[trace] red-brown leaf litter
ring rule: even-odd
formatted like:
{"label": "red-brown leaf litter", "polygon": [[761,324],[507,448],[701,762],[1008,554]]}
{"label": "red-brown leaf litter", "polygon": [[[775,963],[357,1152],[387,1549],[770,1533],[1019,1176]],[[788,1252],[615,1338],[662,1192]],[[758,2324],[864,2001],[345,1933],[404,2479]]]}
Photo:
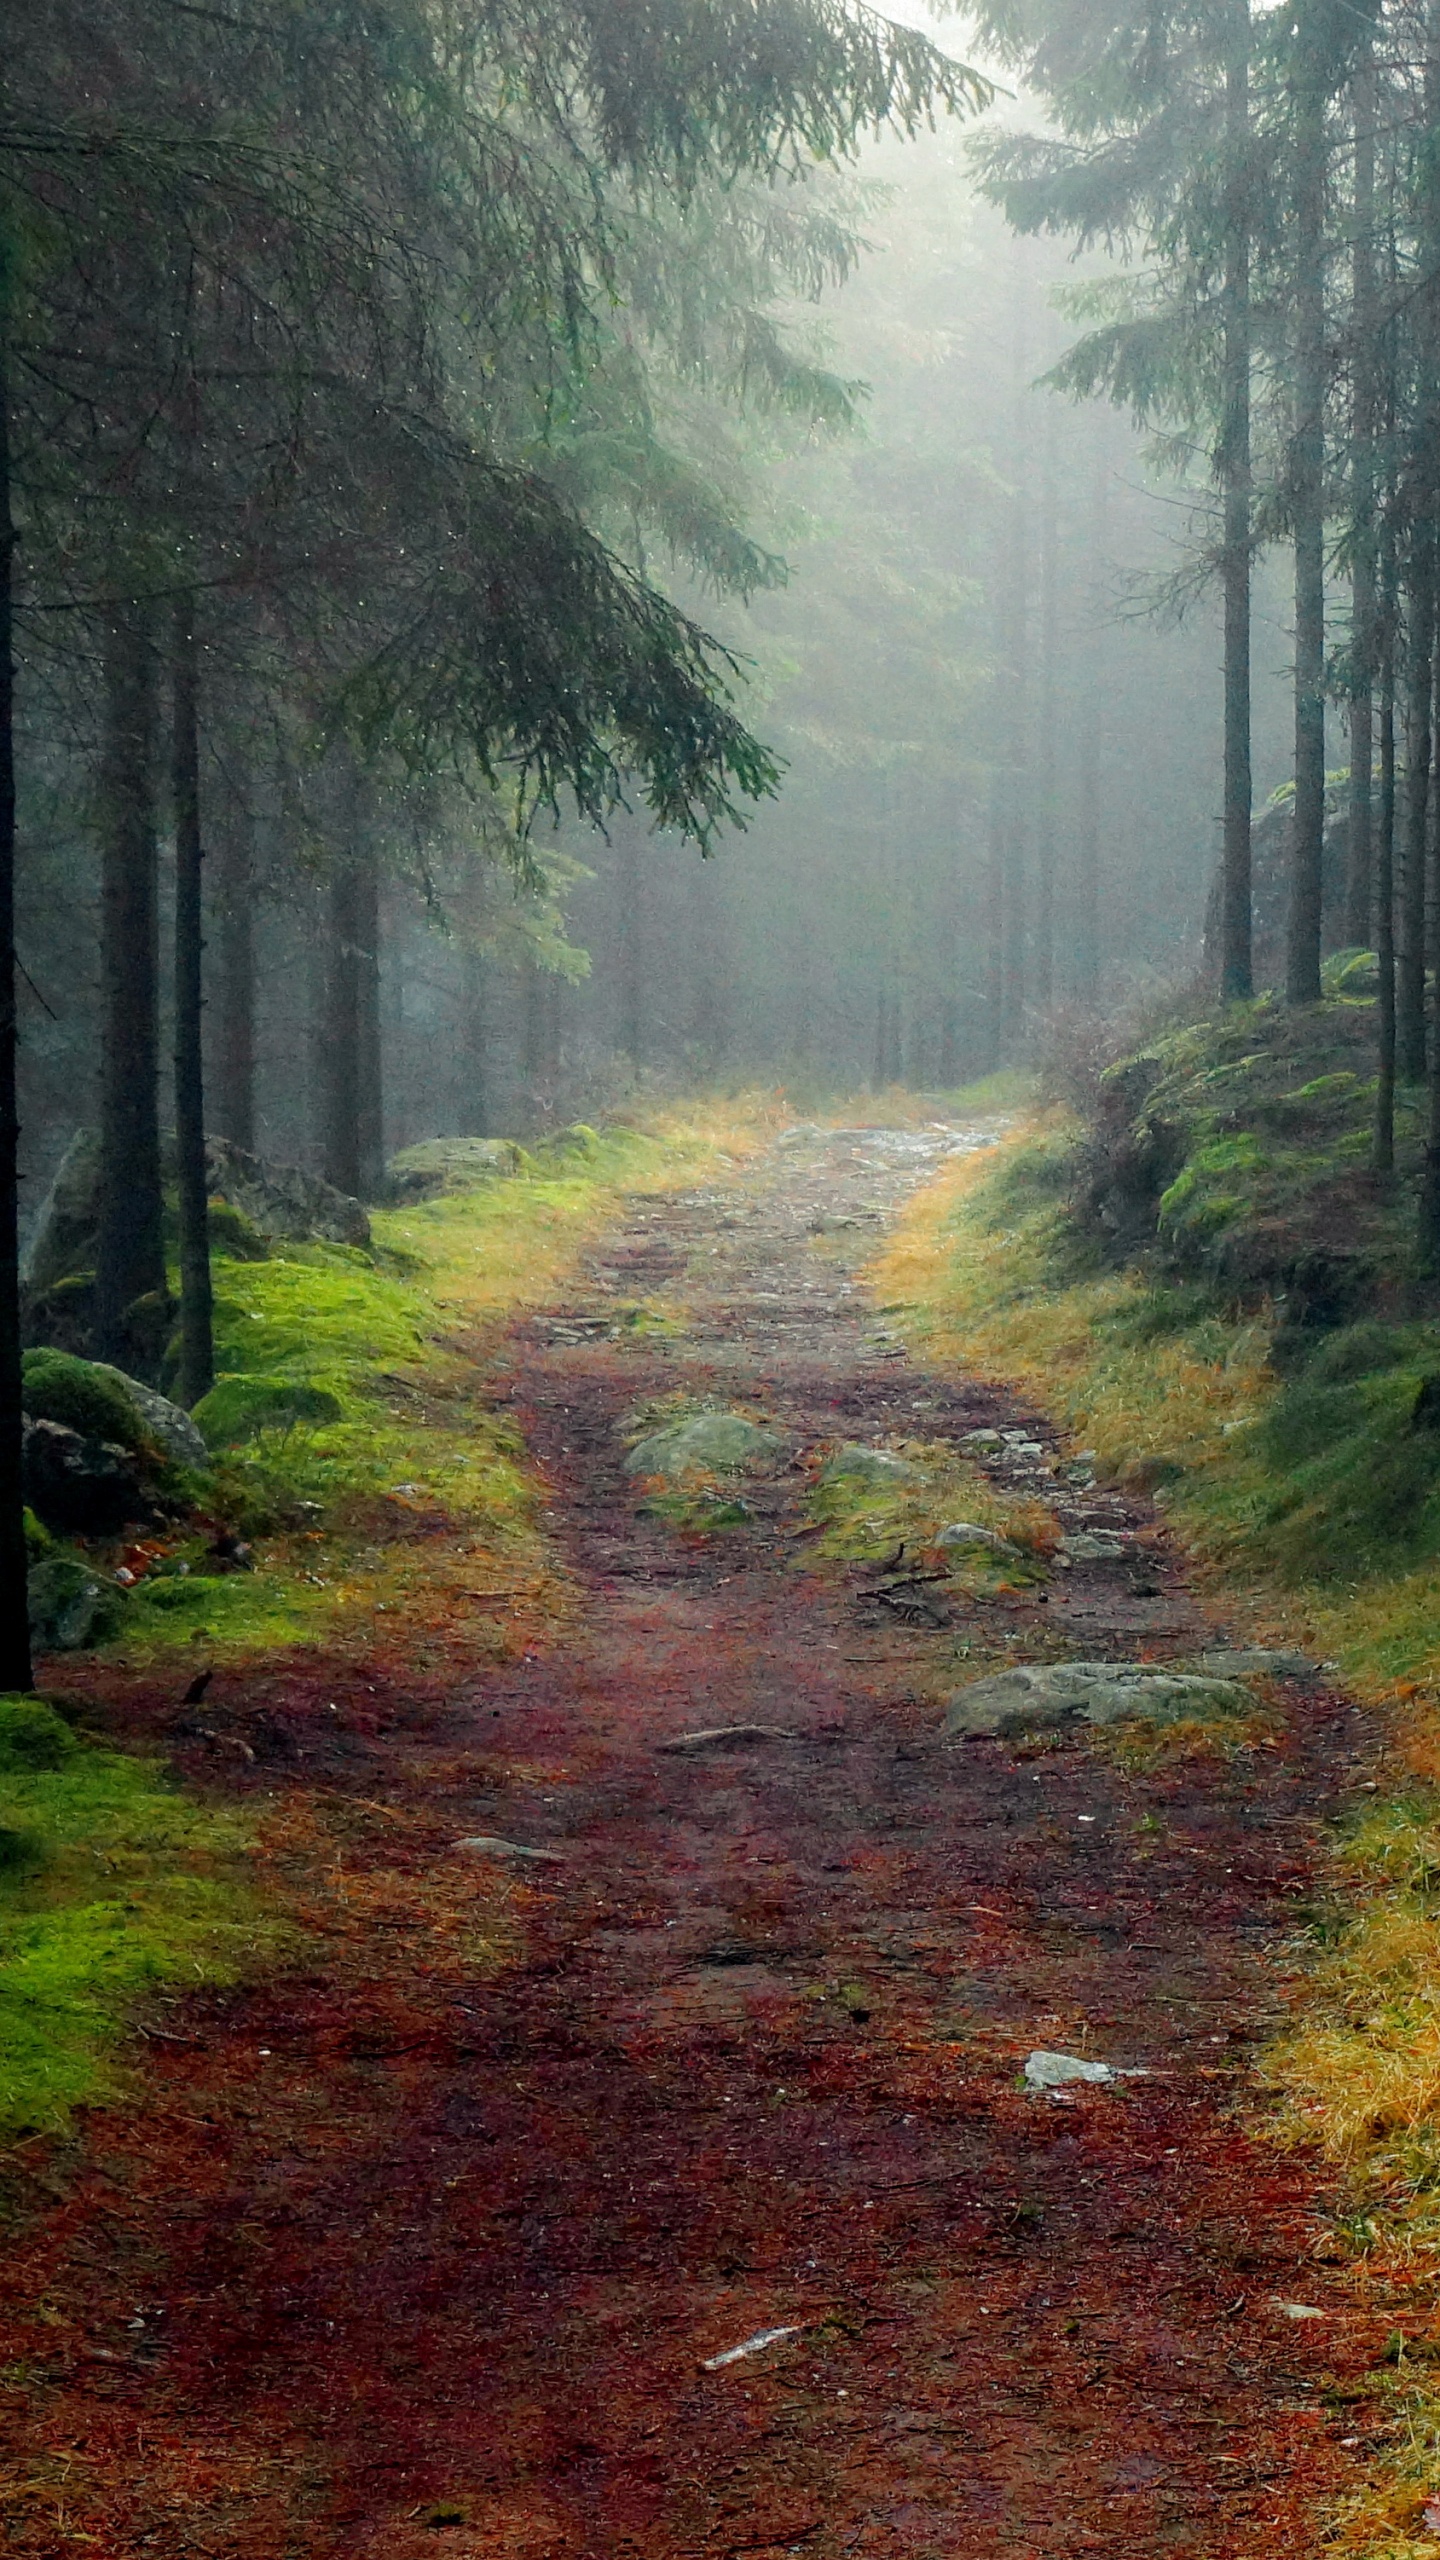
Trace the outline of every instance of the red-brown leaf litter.
{"label": "red-brown leaf litter", "polygon": [[[1246,2057],[1273,2026],[1320,1825],[1351,1784],[1365,1729],[1342,1697],[1292,1684],[1279,1748],[1131,1771],[1079,1741],[1043,1750],[942,1739],[937,1676],[957,1637],[869,1602],[873,1571],[806,1565],[805,1466],[827,1444],[1048,1426],[981,1385],[926,1374],[889,1339],[847,1269],[948,1142],[946,1133],[854,1132],[802,1140],[711,1191],[636,1201],[564,1308],[519,1332],[505,1383],[552,1494],[554,1531],[579,1590],[572,1630],[504,1666],[407,1669],[389,1637],[367,1660],[297,1657],[215,1675],[203,1720],[233,1740],[222,1781],[259,1800],[307,1930],[298,1960],[241,1992],[155,2007],[136,2107],[92,2111],[75,2146],[24,2151],[6,2269],[7,2526],[16,2552],[496,2560],[805,2553],[811,2560],[1312,2552],[1320,2505],[1347,2472],[1324,2385],[1373,2362],[1383,2340],[1328,2245],[1325,2186],[1314,2164],[1256,2140]],[[1142,1532],[1143,1572],[1104,1561],[973,1606],[975,1645],[990,1654],[1068,1635],[1086,1654],[1177,1656],[1212,1632],[1143,1500],[1106,1515]],[[747,1496],[751,1518],[703,1539],[641,1512],[619,1428],[636,1403],[684,1390],[771,1418],[795,1452]],[[218,1783],[182,1680],[91,1669],[90,1690]],[[1018,2080],[1032,2047],[1080,2051],[1146,2075],[1037,2095]],[[598,1317],[664,1287],[688,1302],[689,1333],[612,1338]],[[769,1737],[664,1753],[665,1740],[724,1724],[769,1728]],[[481,1834],[552,1852],[560,1862],[501,1860],[453,1844]],[[784,2335],[712,2370],[709,2361],[771,2329]]]}

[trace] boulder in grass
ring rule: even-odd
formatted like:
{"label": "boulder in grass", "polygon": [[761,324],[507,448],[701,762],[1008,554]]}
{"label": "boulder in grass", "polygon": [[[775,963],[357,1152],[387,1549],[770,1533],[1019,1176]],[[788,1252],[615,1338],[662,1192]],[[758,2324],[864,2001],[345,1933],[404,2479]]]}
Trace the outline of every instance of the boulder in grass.
{"label": "boulder in grass", "polygon": [[[296,1167],[272,1164],[221,1137],[206,1139],[207,1187],[212,1200],[229,1204],[261,1239],[299,1241],[315,1237],[368,1250],[370,1243],[369,1221],[361,1204],[318,1177]],[[95,1132],[81,1129],[68,1146],[39,1211],[22,1259],[21,1278],[29,1332],[68,1343],[77,1337],[54,1330],[66,1309],[49,1304],[58,1288],[93,1272],[98,1232],[100,1189],[100,1146]],[[174,1145],[167,1143],[164,1168],[167,1182],[175,1179]]]}
{"label": "boulder in grass", "polygon": [[512,1178],[523,1172],[528,1161],[525,1150],[515,1142],[504,1138],[446,1137],[420,1142],[395,1154],[385,1168],[384,1197],[397,1206],[470,1190],[497,1179]]}
{"label": "boulder in grass", "polygon": [[909,1460],[892,1452],[859,1444],[844,1444],[826,1462],[819,1473],[822,1485],[854,1483],[883,1492],[922,1484],[926,1481],[925,1472]]}
{"label": "boulder in grass", "polygon": [[342,1419],[345,1410],[339,1396],[329,1388],[312,1381],[269,1372],[252,1375],[239,1373],[222,1376],[194,1409],[193,1419],[208,1451],[239,1445],[266,1430],[288,1431],[302,1424],[317,1425]]}
{"label": "boulder in grass", "polygon": [[732,1412],[716,1411],[691,1414],[650,1433],[633,1446],[625,1460],[626,1472],[635,1476],[672,1478],[697,1473],[723,1475],[759,1472],[783,1456],[788,1445],[782,1436]]}
{"label": "boulder in grass", "polygon": [[1249,1692],[1235,1681],[1140,1663],[1071,1662],[1066,1664],[1017,1666],[967,1684],[948,1701],[944,1731],[953,1739],[1009,1736],[1077,1724],[1100,1726],[1141,1719],[1170,1722],[1192,1717],[1232,1716],[1248,1712],[1254,1704]]}
{"label": "boulder in grass", "polygon": [[93,1363],[97,1372],[121,1385],[137,1408],[146,1436],[175,1463],[201,1470],[209,1465],[209,1450],[200,1431],[189,1412],[153,1388],[104,1363]]}
{"label": "boulder in grass", "polygon": [[149,1525],[157,1516],[133,1451],[124,1446],[91,1438],[54,1421],[38,1419],[26,1423],[23,1440],[24,1499],[47,1529],[83,1536],[105,1536],[131,1525]]}
{"label": "boulder in grass", "polygon": [[28,1613],[31,1645],[37,1654],[83,1650],[105,1641],[119,1629],[125,1603],[116,1587],[78,1557],[63,1554],[47,1557],[31,1565],[28,1578]]}

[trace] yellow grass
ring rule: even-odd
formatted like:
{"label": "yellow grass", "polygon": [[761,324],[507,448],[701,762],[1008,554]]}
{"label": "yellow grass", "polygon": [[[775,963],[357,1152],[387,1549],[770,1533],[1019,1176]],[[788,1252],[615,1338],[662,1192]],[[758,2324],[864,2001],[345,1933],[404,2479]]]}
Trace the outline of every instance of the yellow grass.
{"label": "yellow grass", "polygon": [[[1437,2546],[1420,2510],[1440,2493],[1440,2347],[1431,2303],[1440,2274],[1440,1565],[1327,1590],[1288,1591],[1257,1573],[1245,1542],[1244,1427],[1278,1392],[1265,1360],[1270,1324],[1206,1321],[1148,1340],[1123,1322],[1143,1296],[1143,1282],[1126,1272],[1056,1284],[1057,1216],[1039,1207],[997,1226],[1013,1159],[1048,1133],[1034,1122],[990,1150],[952,1165],[913,1205],[867,1275],[872,1293],[934,1364],[1017,1387],[1094,1450],[1102,1472],[1154,1485],[1255,1639],[1306,1648],[1334,1661],[1358,1696],[1387,1704],[1394,1792],[1381,1792],[1335,1848],[1334,1906],[1287,2032],[1272,2045],[1260,2068],[1278,2106],[1265,2122],[1274,2139],[1315,2147],[1340,2170],[1347,2197],[1337,2228],[1357,2255],[1402,2284],[1409,2346],[1359,2390],[1389,2418],[1384,2465],[1326,2519],[1324,2545],[1363,2560],[1418,2560]],[[1148,1748],[1142,1735],[1119,1744],[1129,1759]]]}

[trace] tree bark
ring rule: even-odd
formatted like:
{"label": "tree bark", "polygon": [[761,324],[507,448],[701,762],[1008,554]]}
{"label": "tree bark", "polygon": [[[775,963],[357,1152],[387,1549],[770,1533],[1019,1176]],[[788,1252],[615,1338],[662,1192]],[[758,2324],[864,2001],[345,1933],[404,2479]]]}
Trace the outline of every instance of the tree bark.
{"label": "tree bark", "polygon": [[1038,824],[1035,848],[1035,928],[1031,978],[1033,1007],[1043,1016],[1051,1011],[1054,989],[1054,890],[1056,841],[1058,829],[1055,740],[1058,610],[1058,513],[1055,462],[1055,414],[1053,402],[1046,408],[1043,425],[1040,526],[1040,696],[1038,708],[1039,788]]}
{"label": "tree bark", "polygon": [[617,861],[617,900],[620,946],[619,958],[620,1046],[636,1076],[643,1067],[645,1050],[644,939],[641,906],[640,856],[637,821],[623,815],[618,822]]}
{"label": "tree bark", "polygon": [[16,806],[14,735],[14,578],[16,535],[12,504],[9,429],[9,270],[7,242],[0,228],[0,1692],[24,1693],[33,1685],[26,1592],[28,1567],[23,1504],[21,1327],[18,1276],[18,1175],[17,1030],[15,928]]}
{"label": "tree bark", "polygon": [[253,1153],[256,1144],[255,1041],[256,971],[252,848],[249,811],[232,809],[221,837],[218,862],[217,971],[211,1117],[218,1134]]}
{"label": "tree bark", "polygon": [[1353,210],[1355,231],[1352,264],[1353,403],[1352,428],[1352,650],[1346,940],[1357,949],[1369,945],[1374,904],[1373,787],[1373,726],[1377,604],[1376,469],[1375,449],[1377,293],[1374,243],[1376,78],[1373,48],[1367,40],[1352,79],[1355,156]]}
{"label": "tree bark", "polygon": [[214,1383],[213,1305],[209,1248],[203,1050],[203,844],[200,807],[197,652],[193,600],[181,597],[174,607],[172,653],[172,810],[175,833],[174,1010],[174,1093],[178,1188],[180,1291],[179,1401],[188,1408],[198,1403]]}
{"label": "tree bark", "polygon": [[1326,90],[1312,10],[1302,25],[1295,91],[1295,204],[1294,422],[1291,453],[1291,487],[1295,565],[1295,645],[1294,682],[1295,792],[1285,990],[1288,1003],[1302,1005],[1318,1001],[1321,993],[1323,850],[1325,807],[1325,614],[1324,497]]}
{"label": "tree bark", "polygon": [[1428,526],[1418,528],[1410,565],[1410,617],[1405,714],[1406,758],[1405,820],[1397,981],[1397,1074],[1402,1082],[1420,1083],[1426,1070],[1425,974],[1427,854],[1432,745],[1434,618],[1434,545]]}
{"label": "tree bark", "polygon": [[158,1100],[158,847],[156,813],[157,667],[148,606],[129,600],[112,609],[104,639],[106,724],[99,800],[103,833],[101,871],[101,996],[100,1191],[95,1292],[95,1335],[100,1354],[124,1366],[136,1358],[136,1344],[126,1315],[137,1299],[166,1290]]}
{"label": "tree bark", "polygon": [[1394,1164],[1394,1111],[1397,1043],[1394,866],[1396,803],[1395,711],[1395,582],[1393,542],[1387,533],[1382,553],[1381,579],[1382,605],[1378,657],[1380,736],[1380,789],[1374,899],[1378,973],[1377,1022],[1377,1081],[1373,1160],[1376,1172],[1389,1173]]}
{"label": "tree bark", "polygon": [[1253,993],[1251,662],[1251,360],[1249,165],[1250,129],[1249,71],[1250,0],[1240,0],[1226,73],[1226,134],[1229,165],[1224,288],[1222,416],[1218,458],[1223,490],[1223,761],[1221,997],[1225,1002],[1249,1000]]}
{"label": "tree bark", "polygon": [[1104,693],[1098,638],[1103,619],[1099,605],[1108,532],[1109,470],[1102,452],[1096,466],[1092,491],[1090,555],[1097,630],[1090,646],[1095,672],[1088,688],[1082,714],[1078,760],[1078,812],[1074,887],[1073,944],[1073,982],[1077,1001],[1086,1009],[1096,1006],[1099,994],[1100,910],[1100,819],[1102,728]]}
{"label": "tree bark", "polygon": [[338,1188],[357,1198],[375,1197],[382,1169],[378,940],[378,880],[373,854],[364,846],[352,846],[331,875],[328,900],[328,966],[326,976],[325,1106],[323,1144],[325,1177]]}
{"label": "tree bark", "polygon": [[464,1110],[465,1134],[490,1135],[491,1109],[490,1080],[490,1028],[486,964],[482,955],[472,949],[465,952],[463,962],[463,1002]]}

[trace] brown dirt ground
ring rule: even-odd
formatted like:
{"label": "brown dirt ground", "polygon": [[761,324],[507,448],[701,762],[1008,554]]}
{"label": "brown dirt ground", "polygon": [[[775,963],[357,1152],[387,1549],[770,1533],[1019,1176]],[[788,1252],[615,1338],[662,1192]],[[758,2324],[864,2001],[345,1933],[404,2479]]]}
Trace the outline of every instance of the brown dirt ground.
{"label": "brown dirt ground", "polygon": [[[924,1374],[887,1335],[851,1277],[886,1212],[935,1165],[945,1133],[845,1132],[784,1143],[726,1188],[636,1202],[563,1308],[518,1333],[506,1382],[544,1473],[579,1600],[572,1634],[502,1666],[407,1669],[390,1636],[365,1660],[289,1659],[218,1679],[206,1714],[235,1740],[233,1785],[258,1797],[310,1931],[299,1964],[244,1991],[154,2009],[143,2108],[95,2112],[69,2150],[32,2144],[14,2168],[5,2316],[6,2521],[16,2553],[221,2554],[228,2560],[583,2560],[795,2553],[900,2560],[1311,2551],[1319,2503],[1351,2464],[1327,2385],[1372,2363],[1393,2311],[1366,2310],[1332,2242],[1317,2171],[1247,2132],[1247,2052],[1275,2020],[1319,1833],[1368,1745],[1356,1711],[1325,1689],[1287,1690],[1278,1745],[1129,1772],[1090,1746],[944,1745],[937,1711],[961,1641],[986,1654],[1184,1652],[1211,1631],[1143,1500],[1076,1496],[1074,1509],[1142,1533],[1135,1556],[982,1603],[942,1630],[867,1600],[875,1573],[806,1565],[806,1457],[828,1442],[1032,1422],[992,1389]],[[750,1523],[702,1540],[640,1515],[616,1427],[636,1400],[681,1388],[748,1401],[792,1433],[796,1456],[755,1492]],[[90,1693],[214,1773],[165,1680],[92,1670]],[[1089,2050],[1149,2075],[1043,2099],[1016,2084],[1031,2046]],[[598,1318],[661,1287],[687,1299],[689,1334],[615,1341]],[[754,1720],[786,1739],[675,1757],[655,1745],[697,1726]],[[450,1844],[479,1831],[554,1849],[564,1863],[502,1870]],[[716,2372],[702,2361],[771,2326],[790,2336]]]}

